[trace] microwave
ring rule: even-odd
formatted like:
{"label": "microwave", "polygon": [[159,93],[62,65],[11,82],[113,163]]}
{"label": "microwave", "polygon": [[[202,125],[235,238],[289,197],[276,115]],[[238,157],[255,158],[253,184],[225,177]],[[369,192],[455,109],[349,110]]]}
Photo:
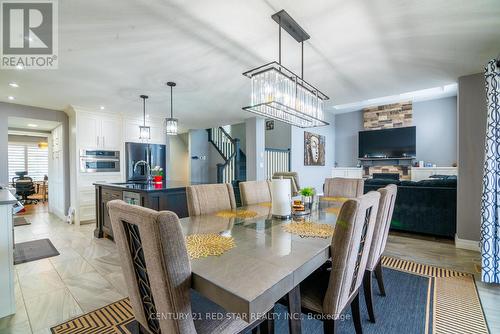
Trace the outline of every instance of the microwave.
{"label": "microwave", "polygon": [[80,171],[84,173],[111,172],[120,172],[120,151],[104,150],[95,150],[81,149],[80,152]]}

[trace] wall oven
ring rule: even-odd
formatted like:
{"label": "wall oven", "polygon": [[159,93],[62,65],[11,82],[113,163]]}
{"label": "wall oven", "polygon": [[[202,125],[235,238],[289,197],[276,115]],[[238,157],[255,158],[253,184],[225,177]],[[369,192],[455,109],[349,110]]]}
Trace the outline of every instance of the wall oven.
{"label": "wall oven", "polygon": [[120,172],[120,151],[102,150],[97,150],[81,149],[80,152],[80,171],[84,173],[111,172]]}

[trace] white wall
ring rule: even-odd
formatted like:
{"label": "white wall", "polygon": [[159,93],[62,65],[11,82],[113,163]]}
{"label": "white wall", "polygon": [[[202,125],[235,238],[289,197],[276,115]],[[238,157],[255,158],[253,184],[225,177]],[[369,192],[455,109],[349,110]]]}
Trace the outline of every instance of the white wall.
{"label": "white wall", "polygon": [[[318,193],[322,192],[324,179],[331,176],[331,170],[334,165],[335,132],[335,128],[333,124],[334,120],[334,116],[327,113],[325,119],[331,125],[320,127],[307,129],[303,129],[296,127],[291,127],[291,171],[297,172],[299,176],[300,187],[314,187]],[[325,166],[304,166],[304,131],[315,133],[325,136]]]}

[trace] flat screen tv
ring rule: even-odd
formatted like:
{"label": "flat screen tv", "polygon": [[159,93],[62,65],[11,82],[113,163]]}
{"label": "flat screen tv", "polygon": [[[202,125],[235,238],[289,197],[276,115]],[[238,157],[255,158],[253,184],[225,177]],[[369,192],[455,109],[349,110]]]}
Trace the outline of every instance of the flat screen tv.
{"label": "flat screen tv", "polygon": [[359,133],[358,150],[359,154],[359,158],[391,158],[414,157],[416,156],[416,126],[404,127],[388,129],[360,131]]}

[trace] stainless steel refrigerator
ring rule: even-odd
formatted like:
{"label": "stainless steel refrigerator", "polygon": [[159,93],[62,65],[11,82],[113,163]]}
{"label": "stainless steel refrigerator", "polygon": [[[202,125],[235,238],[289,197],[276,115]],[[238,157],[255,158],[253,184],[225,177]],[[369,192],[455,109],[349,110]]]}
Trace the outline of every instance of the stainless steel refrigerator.
{"label": "stainless steel refrigerator", "polygon": [[126,142],[126,177],[127,181],[145,181],[147,178],[147,167],[143,164],[138,165],[134,172],[134,166],[138,161],[143,160],[147,162],[151,167],[160,166],[165,174],[166,168],[166,145],[156,144],[134,143]]}

